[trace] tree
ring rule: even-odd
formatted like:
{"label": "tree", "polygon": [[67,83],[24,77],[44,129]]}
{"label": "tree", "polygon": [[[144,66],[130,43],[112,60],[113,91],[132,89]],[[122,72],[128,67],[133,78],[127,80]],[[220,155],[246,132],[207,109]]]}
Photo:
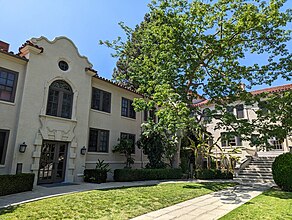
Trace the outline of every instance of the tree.
{"label": "tree", "polygon": [[[242,87],[243,82],[249,90],[255,85],[270,84],[276,79],[280,77],[287,80],[291,80],[291,54],[287,48],[286,44],[290,39],[290,31],[285,30],[286,25],[291,21],[291,10],[280,11],[286,0],[271,0],[267,2],[259,0],[250,1],[240,0],[225,0],[211,1],[195,0],[190,2],[186,0],[157,0],[149,4],[149,12],[141,23],[133,30],[123,24],[121,24],[127,35],[127,41],[123,43],[119,40],[112,42],[106,41],[100,42],[116,50],[114,56],[118,58],[117,67],[114,73],[114,79],[144,95],[144,99],[136,99],[134,103],[137,111],[147,110],[157,107],[155,114],[160,118],[155,129],[169,134],[172,138],[173,143],[178,143],[178,152],[182,132],[191,127],[199,131],[203,112],[193,104],[194,99],[205,97],[215,103],[217,112],[222,110],[229,104],[239,99],[244,100],[251,98]],[[252,55],[262,62],[249,64],[243,61]],[[221,119],[232,121],[229,115],[223,112]],[[217,115],[213,111],[211,116]],[[190,117],[191,113],[196,117]]]}
{"label": "tree", "polygon": [[113,153],[117,152],[121,154],[124,154],[126,158],[126,160],[125,164],[126,164],[125,168],[131,168],[132,164],[134,164],[134,158],[132,158],[133,146],[135,144],[132,140],[124,139],[120,139],[118,144],[114,146]]}

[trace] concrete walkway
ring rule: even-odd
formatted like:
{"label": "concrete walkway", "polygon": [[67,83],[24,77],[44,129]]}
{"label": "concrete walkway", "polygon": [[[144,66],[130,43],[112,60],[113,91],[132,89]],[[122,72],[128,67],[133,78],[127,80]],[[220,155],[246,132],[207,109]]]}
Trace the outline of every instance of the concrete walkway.
{"label": "concrete walkway", "polygon": [[172,206],[148,213],[144,215],[131,219],[134,220],[168,220],[172,219],[181,220],[209,220],[218,219],[231,211],[236,208],[242,205],[251,199],[257,196],[270,187],[268,186],[250,186],[238,185],[233,187],[206,195],[189,200]]}

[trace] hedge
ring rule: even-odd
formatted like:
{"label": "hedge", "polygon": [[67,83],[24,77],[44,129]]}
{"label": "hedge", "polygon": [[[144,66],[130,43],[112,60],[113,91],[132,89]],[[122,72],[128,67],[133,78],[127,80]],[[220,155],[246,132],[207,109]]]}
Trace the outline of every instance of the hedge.
{"label": "hedge", "polygon": [[290,153],[284,153],[275,158],[275,159],[272,165],[272,170],[273,178],[275,182],[281,189],[285,191],[292,192],[292,154]]}
{"label": "hedge", "polygon": [[98,183],[105,183],[107,178],[107,172],[106,170],[94,169],[85,169],[84,172],[84,180],[85,182]]}
{"label": "hedge", "polygon": [[35,176],[34,173],[21,173],[23,174],[9,175],[0,175],[0,196],[12,194],[26,191],[30,191],[33,189],[34,177]]}
{"label": "hedge", "polygon": [[153,180],[174,179],[181,179],[183,174],[181,169],[179,168],[175,168],[177,169],[118,169],[114,170],[114,180],[119,182],[132,181]]}
{"label": "hedge", "polygon": [[196,172],[195,174],[197,179],[233,179],[233,173],[231,172],[222,172],[221,170],[211,169],[204,169],[202,170],[196,170]]}

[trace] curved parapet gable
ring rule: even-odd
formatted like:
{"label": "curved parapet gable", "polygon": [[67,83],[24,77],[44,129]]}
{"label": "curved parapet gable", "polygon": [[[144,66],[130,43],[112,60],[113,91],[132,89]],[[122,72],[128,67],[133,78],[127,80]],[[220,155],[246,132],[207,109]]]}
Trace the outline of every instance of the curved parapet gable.
{"label": "curved parapet gable", "polygon": [[71,39],[68,38],[64,36],[57,37],[53,40],[51,41],[46,38],[47,37],[42,36],[38,38],[31,38],[31,40],[30,41],[35,44],[39,44],[37,43],[43,40],[45,40],[47,43],[52,44],[53,44],[60,40],[65,40],[69,42],[75,49],[76,50],[76,54],[82,59],[86,60],[86,63],[87,61],[89,67],[92,68],[93,66],[91,62],[90,64],[90,62],[86,56],[82,56],[79,52],[78,49]]}

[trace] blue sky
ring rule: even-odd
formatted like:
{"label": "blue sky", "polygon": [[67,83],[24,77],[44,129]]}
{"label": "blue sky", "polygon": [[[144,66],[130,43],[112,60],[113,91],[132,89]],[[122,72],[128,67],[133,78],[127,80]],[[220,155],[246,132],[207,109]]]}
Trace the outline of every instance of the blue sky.
{"label": "blue sky", "polygon": [[[10,43],[10,50],[18,53],[18,47],[27,40],[33,37],[37,37],[44,36],[51,40],[58,36],[66,36],[72,40],[78,48],[80,53],[88,58],[100,75],[110,79],[115,65],[115,59],[111,57],[112,50],[103,46],[98,44],[99,40],[113,40],[120,36],[125,36],[118,24],[121,20],[130,27],[134,27],[143,20],[144,15],[148,10],[147,5],[152,0],[88,0],[84,1],[72,0],[52,0],[48,1],[26,0],[0,0],[0,6],[1,10],[0,17],[0,40]],[[273,85],[279,85],[289,83],[278,79]],[[292,8],[292,1],[288,0],[285,8]],[[291,41],[289,46],[292,51]]]}

